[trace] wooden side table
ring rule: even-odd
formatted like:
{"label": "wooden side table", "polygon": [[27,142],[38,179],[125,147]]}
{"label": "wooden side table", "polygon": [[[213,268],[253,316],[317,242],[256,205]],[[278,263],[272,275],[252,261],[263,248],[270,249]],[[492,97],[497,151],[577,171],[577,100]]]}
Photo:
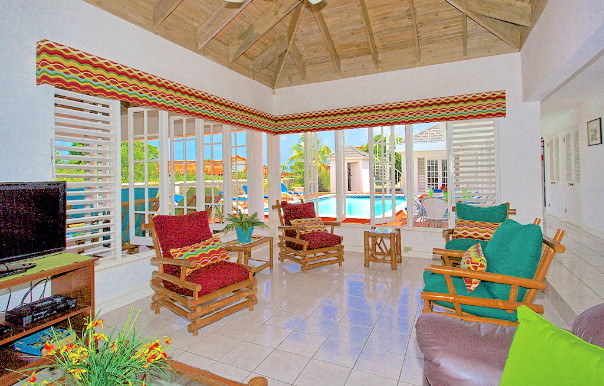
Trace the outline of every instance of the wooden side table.
{"label": "wooden side table", "polygon": [[[399,228],[392,229],[388,228],[376,229],[376,227],[372,227],[371,230],[366,230],[364,233],[364,266],[368,268],[370,262],[390,263],[392,270],[397,270],[397,262],[402,262],[401,245],[401,234]],[[386,240],[390,240],[387,245]]]}
{"label": "wooden side table", "polygon": [[[259,272],[268,267],[272,270],[273,268],[273,237],[269,236],[252,236],[251,242],[247,243],[240,243],[237,239],[225,242],[224,245],[228,252],[238,252],[238,258],[237,262],[241,264],[242,263],[248,265],[249,260],[264,262],[259,267],[254,267],[253,273]],[[270,251],[269,256],[269,260],[252,259],[251,257],[252,249],[268,242]]]}

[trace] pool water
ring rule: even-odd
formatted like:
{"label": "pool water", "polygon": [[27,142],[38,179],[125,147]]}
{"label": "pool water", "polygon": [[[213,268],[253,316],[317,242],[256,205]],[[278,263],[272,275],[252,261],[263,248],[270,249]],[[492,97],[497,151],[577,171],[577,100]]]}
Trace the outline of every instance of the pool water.
{"label": "pool water", "polygon": [[[350,218],[370,218],[370,195],[346,195],[346,215]],[[331,195],[322,197],[319,200],[319,215],[325,217],[336,217],[336,197]],[[392,204],[391,195],[385,195],[386,200],[382,201],[380,196],[376,196],[375,205],[375,216],[380,217],[385,213],[389,216],[392,209]],[[397,212],[405,208],[406,206],[406,199],[404,195],[395,195],[395,208]]]}

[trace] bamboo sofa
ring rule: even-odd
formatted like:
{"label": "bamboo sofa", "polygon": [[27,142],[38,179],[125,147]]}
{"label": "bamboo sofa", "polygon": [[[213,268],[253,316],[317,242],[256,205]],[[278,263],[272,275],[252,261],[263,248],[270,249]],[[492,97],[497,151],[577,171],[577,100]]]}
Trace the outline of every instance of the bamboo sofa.
{"label": "bamboo sofa", "polygon": [[342,243],[342,237],[334,234],[334,228],[341,225],[339,222],[323,222],[323,225],[330,227],[330,232],[318,232],[304,233],[306,227],[292,225],[292,221],[298,219],[309,219],[316,218],[314,207],[314,203],[310,202],[306,203],[295,204],[284,201],[280,202],[278,201],[271,207],[278,210],[281,225],[277,228],[283,232],[279,237],[279,262],[287,259],[291,260],[301,265],[301,269],[305,274],[310,269],[332,264],[339,264],[341,267],[344,260],[344,249]]}
{"label": "bamboo sofa", "polygon": [[[486,272],[482,272],[450,266],[440,266],[432,265],[424,274],[424,288],[420,296],[424,301],[423,313],[430,313],[434,312],[471,321],[476,321],[507,325],[517,325],[516,311],[519,306],[525,305],[537,313],[544,313],[543,305],[532,304],[538,291],[546,289],[545,276],[556,253],[564,252],[565,248],[561,243],[565,231],[558,230],[553,239],[543,235],[539,226],[535,224],[521,225],[513,220],[506,220],[497,230],[484,251],[487,263]],[[461,259],[464,255],[464,251],[435,250],[435,253],[440,254],[448,259],[453,258]],[[469,293],[463,278],[482,280],[477,288]]]}
{"label": "bamboo sofa", "polygon": [[179,216],[156,215],[151,219],[149,224],[156,254],[151,263],[157,265],[158,269],[152,273],[151,287],[154,291],[151,307],[158,314],[163,307],[190,321],[187,328],[194,336],[198,334],[198,329],[233,313],[247,308],[251,311],[256,303],[257,279],[253,277],[252,267],[223,260],[199,267],[197,261],[186,259],[177,259],[173,257],[171,250],[196,244],[212,238],[212,233],[209,227],[206,211],[201,211]]}

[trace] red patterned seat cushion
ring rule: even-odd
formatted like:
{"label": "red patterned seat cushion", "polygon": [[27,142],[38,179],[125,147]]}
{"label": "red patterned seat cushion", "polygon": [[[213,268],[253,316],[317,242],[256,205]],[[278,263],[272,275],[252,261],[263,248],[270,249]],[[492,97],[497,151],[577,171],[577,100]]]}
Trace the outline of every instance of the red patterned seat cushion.
{"label": "red patterned seat cushion", "polygon": [[[329,247],[340,245],[342,240],[341,236],[336,235],[328,232],[312,232],[299,236],[303,240],[309,242],[307,250],[311,250],[320,248]],[[295,249],[300,250],[302,249],[302,245],[291,242],[287,244],[288,246]]]}
{"label": "red patterned seat cushion", "polygon": [[[219,289],[249,279],[249,271],[242,265],[225,261],[222,261],[199,268],[186,277],[187,281],[202,285],[202,289],[198,292],[198,296],[202,296],[213,292]],[[163,281],[165,287],[173,291],[186,296],[192,296],[193,292],[173,284],[167,281]],[[175,266],[165,265],[164,268],[166,273],[176,276],[180,275],[180,268]]]}
{"label": "red patterned seat cushion", "polygon": [[209,227],[207,213],[204,211],[200,211],[181,216],[157,215],[153,217],[154,224],[158,237],[162,252],[163,258],[173,258],[169,250],[172,249],[184,247],[199,243],[212,237],[212,233]]}

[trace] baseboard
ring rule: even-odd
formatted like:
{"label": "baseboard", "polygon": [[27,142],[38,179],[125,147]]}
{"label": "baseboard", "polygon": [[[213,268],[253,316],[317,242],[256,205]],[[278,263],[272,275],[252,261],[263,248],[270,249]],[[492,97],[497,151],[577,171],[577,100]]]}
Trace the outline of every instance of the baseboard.
{"label": "baseboard", "polygon": [[101,312],[101,315],[108,312],[112,311],[125,306],[131,303],[146,297],[153,295],[153,291],[150,287],[146,286],[139,289],[128,293],[121,296],[96,305],[96,312]]}

